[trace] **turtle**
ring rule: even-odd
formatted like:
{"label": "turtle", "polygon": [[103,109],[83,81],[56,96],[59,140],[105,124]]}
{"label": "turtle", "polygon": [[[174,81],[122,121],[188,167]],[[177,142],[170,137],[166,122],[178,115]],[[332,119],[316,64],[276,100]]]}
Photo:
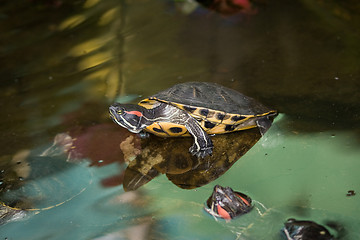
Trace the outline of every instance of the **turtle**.
{"label": "turtle", "polygon": [[263,135],[271,125],[272,121],[278,112],[263,105],[252,98],[246,96],[239,92],[215,83],[205,82],[188,82],[175,85],[154,95],[142,100],[137,104],[129,104],[113,103],[109,108],[110,118],[116,123],[134,133],[148,132],[161,137],[168,137],[191,136],[194,138],[194,143],[189,149],[191,154],[201,158],[211,155],[213,150],[213,144],[209,135],[220,134],[257,127]]}
{"label": "turtle", "polygon": [[290,240],[314,240],[312,239],[321,240],[333,240],[334,236],[330,234],[330,233],[324,226],[320,225],[315,222],[311,221],[297,220],[293,218],[289,218],[284,224],[284,228],[281,230],[283,239]]}
{"label": "turtle", "polygon": [[234,191],[231,187],[223,187],[219,185],[216,185],[211,196],[210,196],[206,202],[205,211],[214,216],[229,220],[241,215],[247,213],[251,211],[253,207],[252,200],[250,197],[243,193]]}

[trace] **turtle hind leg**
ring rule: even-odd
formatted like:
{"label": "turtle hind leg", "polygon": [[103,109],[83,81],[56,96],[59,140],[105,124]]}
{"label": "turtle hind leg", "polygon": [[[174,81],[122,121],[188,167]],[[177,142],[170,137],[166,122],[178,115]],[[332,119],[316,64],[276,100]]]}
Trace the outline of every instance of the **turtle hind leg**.
{"label": "turtle hind leg", "polygon": [[270,119],[266,116],[261,118],[257,120],[256,119],[256,123],[261,134],[263,136],[271,126],[272,124],[272,120]]}

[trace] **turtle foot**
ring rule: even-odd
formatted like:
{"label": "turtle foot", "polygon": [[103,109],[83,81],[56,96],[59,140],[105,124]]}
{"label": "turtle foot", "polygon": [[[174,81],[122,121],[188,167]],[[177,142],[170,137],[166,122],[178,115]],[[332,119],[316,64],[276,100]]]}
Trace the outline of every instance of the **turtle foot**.
{"label": "turtle foot", "polygon": [[211,157],[213,150],[213,146],[208,147],[204,148],[198,149],[196,145],[194,144],[193,146],[189,148],[189,152],[193,155],[199,158],[203,158],[210,155]]}
{"label": "turtle foot", "polygon": [[269,116],[265,116],[261,118],[259,118],[256,122],[256,123],[261,134],[263,136],[271,126],[274,118],[277,116],[277,113],[275,113]]}
{"label": "turtle foot", "polygon": [[138,135],[141,139],[145,139],[150,137],[150,134],[148,132],[142,131],[138,133]]}

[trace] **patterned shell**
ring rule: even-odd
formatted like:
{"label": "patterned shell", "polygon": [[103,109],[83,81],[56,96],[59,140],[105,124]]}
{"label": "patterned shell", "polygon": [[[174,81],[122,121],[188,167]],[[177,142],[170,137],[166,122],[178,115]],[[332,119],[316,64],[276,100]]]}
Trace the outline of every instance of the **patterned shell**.
{"label": "patterned shell", "polygon": [[214,83],[202,82],[189,82],[176,85],[139,102],[139,105],[149,109],[153,107],[157,101],[170,104],[186,111],[192,116],[199,121],[203,129],[212,134],[215,134],[240,130],[256,127],[255,121],[249,120],[268,115],[276,114],[276,111],[268,108],[253,99],[233,90]]}
{"label": "patterned shell", "polygon": [[242,94],[239,92],[214,83],[202,82],[189,82],[187,83],[178,84],[166,90],[160,92],[150,97],[166,101],[194,107],[199,107],[222,111],[229,113],[245,115],[258,115],[270,111],[269,109],[255,100]]}

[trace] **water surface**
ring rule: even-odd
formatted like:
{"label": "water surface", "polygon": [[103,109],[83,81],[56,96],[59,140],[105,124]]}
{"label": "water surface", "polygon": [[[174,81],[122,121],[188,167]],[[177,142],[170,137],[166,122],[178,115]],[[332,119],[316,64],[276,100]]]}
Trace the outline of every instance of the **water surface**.
{"label": "water surface", "polygon": [[[342,227],[343,240],[360,238],[358,232],[360,207],[359,200],[359,122],[360,98],[359,73],[360,48],[359,21],[360,5],[355,1],[282,1],[257,1],[251,14],[239,14],[225,16],[199,6],[190,11],[184,11],[184,3],[164,0],[140,1],[64,1],[9,1],[1,3],[0,24],[2,35],[0,42],[1,82],[0,105],[2,110],[1,125],[0,154],[1,200],[18,210],[26,209],[25,215],[4,216],[0,237],[11,239],[130,239],[136,234],[144,234],[144,239],[278,239],[279,230],[287,218],[311,219],[320,223],[335,222]],[[281,113],[265,136],[225,173],[214,181],[202,187],[191,190],[184,190],[171,183],[163,174],[135,191],[124,193],[121,183],[126,165],[118,146],[129,135],[108,119],[107,107],[114,101],[133,102],[178,83],[189,81],[206,81],[219,83],[242,92],[277,110]],[[216,184],[228,186],[247,194],[257,201],[258,210],[229,223],[214,220],[201,209]],[[51,148],[55,140],[60,141],[68,151],[64,153],[62,148]],[[346,197],[348,190],[355,190],[356,196]]]}

